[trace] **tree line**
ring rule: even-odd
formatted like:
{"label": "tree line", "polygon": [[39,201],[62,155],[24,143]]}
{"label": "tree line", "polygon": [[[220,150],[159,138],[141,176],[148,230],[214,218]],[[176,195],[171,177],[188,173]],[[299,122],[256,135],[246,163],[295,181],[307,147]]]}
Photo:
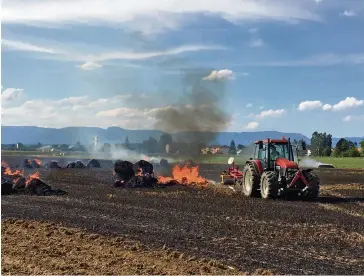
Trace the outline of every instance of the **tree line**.
{"label": "tree line", "polygon": [[323,133],[319,133],[316,131],[312,134],[311,143],[311,156],[321,156],[344,157],[360,157],[362,154],[364,157],[364,139],[358,144],[349,140],[342,138],[338,141],[334,148],[332,142],[332,135],[325,132]]}

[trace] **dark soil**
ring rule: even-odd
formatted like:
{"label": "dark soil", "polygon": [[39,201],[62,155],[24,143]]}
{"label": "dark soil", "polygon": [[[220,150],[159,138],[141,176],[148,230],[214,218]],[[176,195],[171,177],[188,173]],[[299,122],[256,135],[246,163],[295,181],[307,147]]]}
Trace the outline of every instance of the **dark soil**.
{"label": "dark soil", "polygon": [[[72,169],[44,170],[40,171],[44,181],[53,187],[64,190],[69,193],[61,197],[31,197],[24,195],[12,195],[2,197],[2,218],[15,218],[41,220],[62,223],[66,226],[81,228],[94,233],[130,238],[146,246],[159,248],[165,245],[170,248],[198,258],[215,259],[227,265],[232,265],[240,270],[252,273],[258,269],[272,270],[280,274],[355,274],[359,275],[364,273],[364,223],[363,206],[364,192],[361,188],[364,183],[364,171],[329,169],[318,170],[323,184],[323,196],[316,202],[305,202],[298,200],[266,200],[255,198],[246,198],[232,193],[226,190],[184,187],[179,185],[162,189],[121,189],[113,187],[112,166],[108,169]],[[217,180],[220,172],[226,166],[212,165],[201,165],[201,176]],[[341,184],[339,191],[335,191],[327,184]],[[357,183],[355,186],[345,185]]]}

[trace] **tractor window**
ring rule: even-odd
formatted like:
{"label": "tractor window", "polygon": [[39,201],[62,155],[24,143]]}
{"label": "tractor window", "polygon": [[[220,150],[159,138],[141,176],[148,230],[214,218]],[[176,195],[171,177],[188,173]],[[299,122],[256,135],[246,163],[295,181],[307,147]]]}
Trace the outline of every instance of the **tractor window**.
{"label": "tractor window", "polygon": [[263,160],[266,158],[266,152],[267,146],[268,145],[264,144],[262,149],[258,151],[258,159]]}
{"label": "tractor window", "polygon": [[272,143],[271,146],[271,160],[275,160],[278,158],[283,158],[290,159],[289,157],[288,144],[278,144]]}

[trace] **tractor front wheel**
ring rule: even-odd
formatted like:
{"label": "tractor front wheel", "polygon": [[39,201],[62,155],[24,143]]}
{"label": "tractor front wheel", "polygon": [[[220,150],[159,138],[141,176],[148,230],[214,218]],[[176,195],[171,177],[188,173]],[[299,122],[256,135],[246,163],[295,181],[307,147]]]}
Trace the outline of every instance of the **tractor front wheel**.
{"label": "tractor front wheel", "polygon": [[307,200],[314,201],[318,198],[320,190],[320,181],[318,177],[315,173],[311,171],[304,174],[305,177],[309,185],[307,192]]}
{"label": "tractor front wheel", "polygon": [[247,163],[245,167],[243,173],[243,177],[241,185],[243,194],[246,196],[251,197],[255,197],[259,196],[259,190],[258,192],[260,178],[255,169],[251,163]]}
{"label": "tractor front wheel", "polygon": [[278,194],[279,185],[276,173],[272,171],[267,171],[262,174],[261,179],[260,187],[261,197],[264,199],[273,198],[277,198]]}

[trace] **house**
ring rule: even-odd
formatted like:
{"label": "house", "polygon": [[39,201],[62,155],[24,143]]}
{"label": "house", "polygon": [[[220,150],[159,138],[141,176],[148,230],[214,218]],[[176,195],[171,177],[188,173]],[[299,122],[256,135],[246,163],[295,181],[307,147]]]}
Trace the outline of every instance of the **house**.
{"label": "house", "polygon": [[228,146],[214,146],[210,147],[206,147],[201,149],[201,154],[214,154],[212,155],[219,154],[228,154],[229,148]]}

